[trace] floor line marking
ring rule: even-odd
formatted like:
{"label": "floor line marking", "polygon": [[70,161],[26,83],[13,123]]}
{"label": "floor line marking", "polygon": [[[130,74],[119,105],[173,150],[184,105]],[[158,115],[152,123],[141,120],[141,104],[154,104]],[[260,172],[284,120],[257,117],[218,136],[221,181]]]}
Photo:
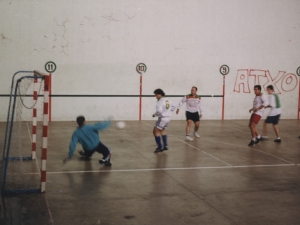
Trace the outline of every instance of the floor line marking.
{"label": "floor line marking", "polygon": [[265,154],[273,157],[278,159],[292,164],[295,165],[295,163],[289,161],[276,156],[269,153],[267,153],[261,150],[250,147],[247,147],[234,144],[230,143],[217,141],[213,140],[209,140],[212,138],[207,138],[208,141],[212,142],[216,142],[218,143],[231,145],[242,148],[249,149],[253,150],[258,151]]}
{"label": "floor line marking", "polygon": [[[270,156],[286,162],[295,165],[295,163],[289,161],[276,156],[269,153],[267,153],[261,150],[249,147],[242,146],[230,143],[217,141],[213,140],[210,139],[212,138],[206,138],[207,141],[220,143],[223,144],[231,145],[242,148],[254,150]],[[175,136],[173,135],[169,135],[172,136],[181,141],[187,144],[189,144],[181,140]],[[150,125],[144,122],[143,123],[145,124],[149,126],[150,126]],[[205,153],[203,150],[198,149],[198,150],[203,151],[201,152]],[[189,145],[195,148],[197,148],[191,145]],[[225,162],[224,162],[224,163],[228,164]],[[205,154],[207,154],[210,155],[207,153]],[[222,161],[221,159],[220,161]]]}
{"label": "floor line marking", "polygon": [[199,149],[200,148],[197,148],[194,146],[176,137],[172,135],[169,136],[172,136],[178,140],[188,145],[193,148],[194,148],[199,151],[203,152],[204,154],[208,155],[213,158],[229,166],[233,166],[232,165],[224,161],[219,159],[220,158],[215,157],[212,155],[204,151]]}
{"label": "floor line marking", "polygon": [[[294,164],[272,164],[270,165],[251,165],[231,166],[223,166],[201,167],[197,167],[169,168],[155,168],[135,169],[128,169],[112,170],[108,169],[102,170],[80,171],[67,171],[53,172],[47,171],[47,174],[51,175],[52,174],[61,174],[80,173],[98,173],[117,172],[139,172],[158,171],[163,171],[182,170],[192,170],[211,169],[225,169],[244,168],[254,168],[273,167],[285,167],[298,166]],[[36,174],[38,173],[27,173],[23,175],[27,175]]]}
{"label": "floor line marking", "polygon": [[[186,144],[195,149],[202,152],[203,153],[223,163],[229,166],[233,166],[232,165],[212,155],[192,145],[180,139],[173,135],[169,134],[168,135],[173,137],[182,142],[185,144]],[[147,123],[142,121],[143,123],[149,126],[151,126],[151,125]]]}

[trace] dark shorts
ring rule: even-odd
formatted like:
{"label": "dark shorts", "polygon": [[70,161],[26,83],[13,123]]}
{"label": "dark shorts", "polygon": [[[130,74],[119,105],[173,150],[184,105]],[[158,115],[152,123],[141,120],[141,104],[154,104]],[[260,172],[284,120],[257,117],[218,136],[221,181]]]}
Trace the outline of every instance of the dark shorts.
{"label": "dark shorts", "polygon": [[261,116],[257,114],[252,113],[254,114],[251,115],[250,121],[256,123],[254,124],[258,124],[259,120],[260,122]]}
{"label": "dark shorts", "polygon": [[278,124],[280,117],[280,113],[279,115],[273,116],[268,116],[265,121],[265,123],[271,123],[275,125]]}
{"label": "dark shorts", "polygon": [[200,121],[199,113],[198,112],[192,113],[188,111],[186,111],[186,120],[188,121],[189,120],[193,120],[191,121],[196,122]]}

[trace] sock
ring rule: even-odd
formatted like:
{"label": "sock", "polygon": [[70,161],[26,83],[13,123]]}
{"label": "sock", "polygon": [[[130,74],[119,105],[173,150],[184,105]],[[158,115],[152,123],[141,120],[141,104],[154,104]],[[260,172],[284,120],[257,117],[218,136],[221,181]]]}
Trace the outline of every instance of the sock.
{"label": "sock", "polygon": [[162,149],[160,148],[162,148],[161,141],[161,137],[159,136],[155,136],[155,140],[158,146],[158,148]]}
{"label": "sock", "polygon": [[168,146],[167,141],[167,135],[162,135],[162,139],[163,141],[164,147]]}
{"label": "sock", "polygon": [[262,137],[259,135],[258,134],[257,139],[260,139]]}
{"label": "sock", "polygon": [[282,139],[279,137],[277,137],[277,139]]}
{"label": "sock", "polygon": [[106,152],[101,154],[103,154],[103,158],[102,159],[106,161],[109,161],[111,154],[112,151],[109,149],[106,151],[104,151]]}
{"label": "sock", "polygon": [[253,141],[256,141],[256,138],[252,138]]}

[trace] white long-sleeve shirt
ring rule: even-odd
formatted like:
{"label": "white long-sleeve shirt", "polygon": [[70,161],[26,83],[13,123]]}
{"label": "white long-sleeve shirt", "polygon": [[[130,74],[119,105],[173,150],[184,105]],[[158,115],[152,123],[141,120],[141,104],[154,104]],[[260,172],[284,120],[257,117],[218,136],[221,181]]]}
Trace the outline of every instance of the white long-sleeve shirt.
{"label": "white long-sleeve shirt", "polygon": [[203,110],[201,98],[199,95],[196,95],[195,97],[190,94],[184,96],[180,102],[179,103],[177,109],[180,109],[183,104],[186,103],[186,111],[188,111],[192,113],[199,112],[200,112],[201,115],[203,112]]}
{"label": "white long-sleeve shirt", "polygon": [[263,105],[264,107],[259,110],[253,113],[259,115],[262,117],[266,106],[268,105],[268,101],[266,97],[266,96],[261,93],[261,94],[255,96],[253,103],[253,110]]}
{"label": "white long-sleeve shirt", "polygon": [[173,111],[177,108],[176,107],[169,99],[165,97],[161,97],[158,101],[156,105],[156,112],[154,114],[155,116],[162,117],[170,117],[172,112]]}

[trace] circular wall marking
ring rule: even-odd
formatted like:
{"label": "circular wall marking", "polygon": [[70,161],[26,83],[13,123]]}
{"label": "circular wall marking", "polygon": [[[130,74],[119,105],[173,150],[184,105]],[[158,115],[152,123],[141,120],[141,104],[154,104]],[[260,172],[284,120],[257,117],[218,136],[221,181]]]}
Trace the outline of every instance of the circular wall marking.
{"label": "circular wall marking", "polygon": [[226,65],[222,65],[220,68],[220,73],[223,75],[227,75],[228,74],[230,70],[228,66]]}
{"label": "circular wall marking", "polygon": [[300,67],[298,67],[296,71],[297,75],[300,76]]}
{"label": "circular wall marking", "polygon": [[45,70],[50,73],[53,73],[56,69],[56,64],[54,62],[50,61],[46,63],[45,66]]}
{"label": "circular wall marking", "polygon": [[137,63],[136,70],[139,74],[145,73],[147,70],[147,66],[143,63],[139,63],[138,65]]}

